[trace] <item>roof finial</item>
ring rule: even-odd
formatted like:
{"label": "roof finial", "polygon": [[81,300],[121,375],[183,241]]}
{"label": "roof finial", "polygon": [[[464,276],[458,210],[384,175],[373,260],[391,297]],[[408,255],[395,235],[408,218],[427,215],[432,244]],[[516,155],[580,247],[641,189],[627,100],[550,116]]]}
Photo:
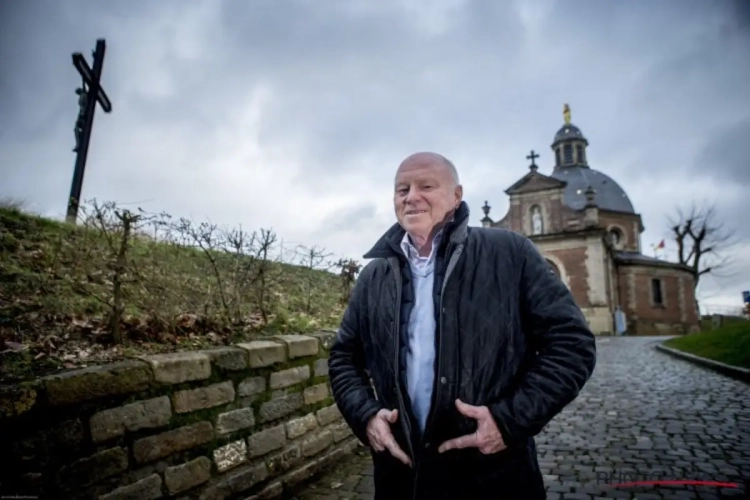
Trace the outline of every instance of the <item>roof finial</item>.
{"label": "roof finial", "polygon": [[525,158],[531,160],[531,163],[529,167],[532,170],[537,170],[538,167],[535,163],[535,159],[540,157],[540,156],[533,151],[535,150],[531,150],[531,153]]}
{"label": "roof finial", "polygon": [[564,111],[563,109],[564,120],[566,124],[570,124],[571,122],[571,112],[570,108],[568,104],[564,104]]}

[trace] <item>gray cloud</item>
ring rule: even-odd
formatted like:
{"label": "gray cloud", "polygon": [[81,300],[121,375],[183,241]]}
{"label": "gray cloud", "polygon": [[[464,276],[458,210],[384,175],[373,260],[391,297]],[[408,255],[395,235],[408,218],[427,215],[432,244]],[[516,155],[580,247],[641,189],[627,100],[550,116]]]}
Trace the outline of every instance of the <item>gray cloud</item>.
{"label": "gray cloud", "polygon": [[[108,2],[39,0],[35,2],[4,2],[0,7],[0,60],[9,69],[0,73],[0,194],[23,198],[37,211],[58,216],[64,211],[74,159],[72,154],[77,76],[70,62],[70,52],[81,51],[89,58],[97,36],[109,42],[103,80],[115,108],[112,114],[97,113],[83,195],[141,205],[148,209],[249,227],[274,227],[286,241],[325,246],[340,255],[361,256],[393,221],[390,192],[394,169],[405,156],[417,150],[434,150],[452,158],[459,170],[476,225],[485,199],[493,206],[491,217],[500,218],[508,207],[503,190],[527,172],[526,154],[535,148],[543,173],[552,169],[550,142],[561,121],[562,103],[571,103],[574,121],[589,138],[591,165],[618,180],[645,220],[644,247],[663,238],[671,209],[692,200],[715,200],[728,224],[747,211],[747,172],[739,148],[747,142],[750,94],[750,28],[747,1],[711,2],[692,0],[605,2],[579,0],[497,1],[486,0],[313,2],[303,0],[235,2],[213,0]],[[724,300],[733,302],[740,278],[707,285],[706,294],[729,289]]]}

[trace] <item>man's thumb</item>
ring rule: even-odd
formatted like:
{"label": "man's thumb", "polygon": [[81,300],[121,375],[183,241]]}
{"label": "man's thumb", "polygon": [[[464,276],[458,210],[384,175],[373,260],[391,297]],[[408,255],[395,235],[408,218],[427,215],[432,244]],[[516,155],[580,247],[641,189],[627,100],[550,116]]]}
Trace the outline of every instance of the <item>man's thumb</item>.
{"label": "man's thumb", "polygon": [[397,421],[398,415],[398,410],[394,409],[388,414],[386,418],[390,423],[394,423]]}

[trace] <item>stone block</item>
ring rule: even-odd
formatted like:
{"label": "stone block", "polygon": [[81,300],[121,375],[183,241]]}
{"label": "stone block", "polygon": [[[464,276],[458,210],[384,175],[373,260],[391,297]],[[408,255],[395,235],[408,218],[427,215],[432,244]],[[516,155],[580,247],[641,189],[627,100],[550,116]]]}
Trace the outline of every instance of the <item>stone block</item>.
{"label": "stone block", "polygon": [[216,431],[218,435],[222,435],[248,428],[254,426],[255,422],[254,414],[252,408],[243,408],[234,410],[218,415],[216,423]]}
{"label": "stone block", "polygon": [[341,414],[337,406],[334,404],[319,410],[318,409],[317,416],[320,427],[324,427],[342,418]]}
{"label": "stone block", "polygon": [[297,465],[302,462],[302,451],[299,444],[295,444],[286,448],[280,452],[269,456],[266,460],[266,464],[268,468],[269,472],[272,476],[281,473],[288,471]]}
{"label": "stone block", "polygon": [[241,439],[227,444],[218,448],[213,451],[214,461],[217,467],[218,472],[221,473],[234,468],[247,461],[247,446],[243,438]]}
{"label": "stone block", "polygon": [[199,500],[222,500],[247,491],[257,484],[267,479],[269,476],[266,464],[262,463],[258,465],[250,465],[230,473],[219,482],[206,489],[201,495]]}
{"label": "stone block", "polygon": [[214,437],[214,433],[212,425],[208,422],[203,421],[194,424],[164,432],[160,434],[139,439],[133,445],[133,454],[136,462],[143,463],[167,456],[177,452],[189,449],[211,441]]}
{"label": "stone block", "polygon": [[233,401],[235,397],[235,392],[234,387],[231,381],[223,382],[204,387],[180,391],[173,394],[173,399],[174,411],[177,413],[187,413],[226,404]]}
{"label": "stone block", "polygon": [[211,365],[209,357],[204,353],[199,351],[193,352],[183,352],[169,353],[145,356],[140,357],[145,361],[150,364],[154,374],[154,379],[158,382],[166,384],[176,384],[191,381],[208,379],[211,374]]}
{"label": "stone block", "polygon": [[18,416],[23,414],[30,410],[36,404],[38,392],[38,387],[32,384],[19,384],[0,387],[0,418],[6,418]]}
{"label": "stone block", "polygon": [[308,432],[318,428],[318,423],[314,414],[311,413],[306,416],[294,419],[287,422],[287,435],[289,439],[294,439],[303,435]]}
{"label": "stone block", "polygon": [[119,395],[146,390],[152,381],[152,375],[148,365],[137,361],[124,361],[108,365],[89,367],[46,377],[43,380],[49,402],[54,406],[83,402],[114,395]]}
{"label": "stone block", "polygon": [[143,479],[128,485],[120,487],[107,494],[100,496],[98,500],[154,500],[162,497],[161,485],[162,483],[161,477],[157,474],[153,474]]}
{"label": "stone block", "polygon": [[286,443],[286,436],[285,427],[283,424],[253,434],[247,438],[248,450],[248,455],[252,458],[264,455],[272,451],[282,448]]}
{"label": "stone block", "polygon": [[282,478],[282,481],[285,489],[290,490],[299,484],[308,479],[315,473],[318,467],[315,461],[313,461],[289,473]]}
{"label": "stone block", "polygon": [[342,422],[334,425],[331,428],[334,440],[337,443],[345,439],[353,434],[352,430],[346,422]]}
{"label": "stone block", "polygon": [[192,488],[209,480],[211,476],[211,461],[206,457],[202,456],[181,465],[166,468],[164,475],[165,482],[170,496]]}
{"label": "stone block", "polygon": [[259,377],[251,377],[244,380],[238,385],[237,392],[239,397],[245,397],[255,395],[264,392],[266,389],[266,381],[264,377],[257,376]]}
{"label": "stone block", "polygon": [[328,376],[329,372],[328,359],[326,358],[324,359],[319,359],[315,361],[314,368],[314,377]]}
{"label": "stone block", "polygon": [[272,483],[271,483],[256,494],[249,497],[244,500],[273,500],[281,497],[283,493],[283,485],[281,481],[277,481]]}
{"label": "stone block", "polygon": [[269,366],[278,363],[286,361],[286,350],[284,345],[277,342],[261,340],[237,344],[239,348],[245,349],[248,353],[249,366],[252,368],[257,368]]}
{"label": "stone block", "polygon": [[75,490],[88,486],[103,479],[110,477],[123,472],[128,468],[128,456],[124,449],[118,447],[104,450],[96,453],[89,457],[78,460],[68,465],[63,466],[58,473],[58,482],[64,489]]}
{"label": "stone block", "polygon": [[325,351],[329,351],[332,345],[335,340],[337,333],[336,331],[325,330],[321,330],[311,335],[319,340],[321,346]]}
{"label": "stone block", "polygon": [[304,403],[302,393],[292,393],[264,403],[261,406],[259,410],[259,418],[262,423],[268,422],[282,418],[293,413],[303,407]]}
{"label": "stone block", "polygon": [[282,389],[305,381],[309,379],[311,374],[309,366],[305,365],[287,369],[272,373],[270,376],[270,389]]}
{"label": "stone block", "polygon": [[306,388],[303,393],[304,403],[307,405],[311,405],[323,401],[329,397],[329,392],[328,387],[326,383],[322,383]]}
{"label": "stone block", "polygon": [[152,399],[139,401],[116,408],[105,410],[95,414],[91,417],[90,424],[92,440],[97,443],[116,437],[124,435],[125,431],[135,431],[146,428],[154,428],[163,426],[168,424],[172,414],[170,401],[167,395]]}
{"label": "stone block", "polygon": [[317,338],[309,336],[299,335],[282,335],[274,337],[274,338],[282,342],[287,346],[289,359],[294,359],[309,356],[314,356],[318,354],[319,350],[319,343]]}
{"label": "stone block", "polygon": [[325,430],[304,440],[301,445],[303,456],[308,457],[315,455],[332,445],[334,441],[332,432],[329,430]]}
{"label": "stone block", "polygon": [[246,350],[236,347],[220,347],[203,351],[209,358],[212,364],[225,370],[232,371],[239,371],[247,369],[248,365],[248,355]]}

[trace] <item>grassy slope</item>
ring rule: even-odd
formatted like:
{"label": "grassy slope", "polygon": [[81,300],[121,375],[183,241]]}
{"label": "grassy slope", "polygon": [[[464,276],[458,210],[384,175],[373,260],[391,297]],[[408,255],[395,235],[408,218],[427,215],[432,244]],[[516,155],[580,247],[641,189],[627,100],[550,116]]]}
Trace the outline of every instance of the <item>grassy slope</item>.
{"label": "grassy slope", "polygon": [[[342,312],[340,278],[335,274],[282,263],[269,263],[267,284],[241,287],[238,269],[246,257],[219,255],[216,266],[198,249],[176,244],[159,243],[147,238],[135,239],[127,255],[132,271],[123,287],[125,297],[122,324],[125,340],[121,346],[113,346],[107,320],[111,309],[113,252],[103,232],[72,226],[7,208],[0,208],[0,352],[5,341],[6,352],[0,355],[0,381],[17,380],[59,369],[107,361],[145,352],[199,348],[209,345],[221,345],[273,333],[304,332],[337,326]],[[228,320],[220,292],[234,302],[235,320]],[[222,277],[221,286],[215,275],[218,267]],[[266,312],[266,321],[261,314],[261,309]]]}
{"label": "grassy slope", "polygon": [[750,321],[744,321],[725,326],[714,330],[670,339],[665,342],[665,346],[671,347],[685,352],[738,367],[750,368]]}

